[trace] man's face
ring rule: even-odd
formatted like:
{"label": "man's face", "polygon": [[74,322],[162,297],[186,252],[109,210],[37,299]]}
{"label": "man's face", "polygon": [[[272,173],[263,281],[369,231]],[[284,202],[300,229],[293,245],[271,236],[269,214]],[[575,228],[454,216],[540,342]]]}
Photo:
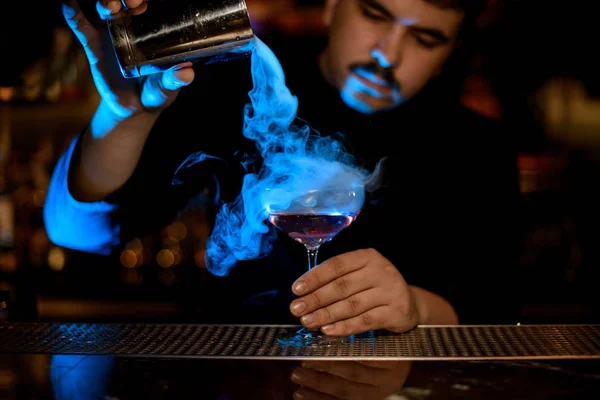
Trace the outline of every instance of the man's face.
{"label": "man's face", "polygon": [[393,108],[417,94],[432,78],[440,73],[443,65],[455,47],[464,14],[461,10],[443,9],[422,0],[326,0],[325,21],[329,27],[329,43],[320,60],[323,71],[330,82],[339,89],[346,104],[357,111],[368,114]]}

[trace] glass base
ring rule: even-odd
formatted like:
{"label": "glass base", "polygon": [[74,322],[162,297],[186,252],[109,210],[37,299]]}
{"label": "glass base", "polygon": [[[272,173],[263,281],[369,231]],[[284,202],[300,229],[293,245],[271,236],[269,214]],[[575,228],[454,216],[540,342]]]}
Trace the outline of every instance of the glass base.
{"label": "glass base", "polygon": [[321,332],[319,328],[310,328],[301,327],[303,328],[290,332],[285,332],[284,334],[277,338],[278,342],[284,347],[297,347],[320,346],[327,346],[340,343],[344,343],[352,340],[353,336],[329,336]]}

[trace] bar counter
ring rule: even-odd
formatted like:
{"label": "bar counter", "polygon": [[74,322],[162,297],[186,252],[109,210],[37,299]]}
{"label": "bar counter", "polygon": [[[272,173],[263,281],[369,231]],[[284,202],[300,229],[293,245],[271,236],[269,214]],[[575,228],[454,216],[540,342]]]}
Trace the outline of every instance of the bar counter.
{"label": "bar counter", "polygon": [[376,399],[397,400],[420,399],[600,399],[600,325],[440,326],[420,326],[401,334],[384,331],[371,331],[342,340],[283,347],[277,338],[300,327],[293,326],[158,324],[19,323],[2,323],[0,327],[0,399],[212,399],[216,400],[251,399]]}

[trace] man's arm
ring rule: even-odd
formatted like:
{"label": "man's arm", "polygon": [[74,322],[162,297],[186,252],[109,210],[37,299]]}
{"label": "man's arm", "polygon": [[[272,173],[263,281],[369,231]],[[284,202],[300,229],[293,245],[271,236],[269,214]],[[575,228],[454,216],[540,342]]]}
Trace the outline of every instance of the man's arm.
{"label": "man's arm", "polygon": [[[52,241],[65,247],[97,253],[106,254],[119,242],[120,227],[114,217],[118,207],[105,201],[107,197],[123,186],[131,177],[138,163],[147,138],[160,113],[174,101],[182,87],[192,82],[194,74],[189,63],[181,65],[177,68],[140,79],[125,79],[121,74],[113,51],[105,51],[104,41],[108,34],[105,29],[100,30],[90,23],[75,0],[68,0],[63,3],[62,11],[66,22],[81,43],[87,56],[95,85],[102,99],[88,129],[72,143],[56,165],[45,202],[44,217],[47,231]],[[97,2],[97,10],[102,20],[121,10],[121,2]],[[126,0],[127,7],[134,8],[141,4],[143,0]]]}
{"label": "man's arm", "polygon": [[69,191],[76,200],[88,202],[101,201],[124,185],[133,173],[138,163],[145,143],[152,128],[160,114],[159,110],[151,112],[140,112],[124,119],[120,118],[111,109],[110,105],[102,99],[88,129],[81,137],[81,143],[71,158],[71,163],[69,167],[68,181]]}
{"label": "man's arm", "polygon": [[89,127],[71,143],[56,165],[50,182],[44,208],[44,220],[49,237],[54,243],[68,248],[100,254],[110,254],[111,250],[120,243],[120,225],[115,216],[119,206],[105,201],[107,197],[123,186],[131,176],[139,161],[144,144],[160,113],[158,111],[138,113],[125,119],[119,119],[103,99],[99,105]]}
{"label": "man's arm", "polygon": [[456,312],[452,305],[445,299],[441,296],[432,292],[416,286],[408,285],[415,299],[416,306],[418,313],[418,320],[417,324],[422,325],[455,325],[459,323],[459,320]]}
{"label": "man's arm", "polygon": [[[88,129],[74,139],[56,164],[49,186],[44,209],[44,218],[49,237],[55,243],[68,248],[102,254],[108,254],[123,241],[146,229],[154,229],[167,222],[166,215],[173,216],[182,196],[161,176],[156,176],[150,181],[145,181],[138,168],[147,169],[148,164],[140,167],[142,152],[152,129],[156,128],[158,136],[165,127],[157,125],[155,116],[148,113],[140,113],[121,121],[105,112],[101,104]],[[150,206],[157,210],[148,225],[140,224],[138,212],[143,206]],[[163,196],[151,195],[159,185]],[[148,156],[151,161],[155,155],[151,149]]]}
{"label": "man's arm", "polygon": [[69,170],[73,156],[78,148],[81,137],[77,136],[62,155],[56,165],[49,186],[43,211],[45,226],[50,239],[55,244],[72,249],[94,253],[108,255],[119,242],[120,226],[112,217],[118,206],[104,201],[88,202],[82,202],[74,197],[69,189],[68,180]]}

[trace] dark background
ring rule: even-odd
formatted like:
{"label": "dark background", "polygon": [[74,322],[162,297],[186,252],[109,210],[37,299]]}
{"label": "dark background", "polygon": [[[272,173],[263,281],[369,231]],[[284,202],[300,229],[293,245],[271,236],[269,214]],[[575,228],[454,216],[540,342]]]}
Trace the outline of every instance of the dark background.
{"label": "dark background", "polygon": [[[600,308],[596,287],[600,277],[599,197],[597,187],[600,183],[600,87],[597,72],[600,66],[597,60],[597,25],[589,1],[551,2],[536,0],[494,0],[480,21],[461,94],[462,102],[476,111],[507,122],[518,146],[522,193],[527,201],[527,227],[519,277],[527,289],[522,298],[522,323],[599,322]],[[5,169],[7,189],[15,206],[16,248],[4,250],[0,271],[2,318],[17,319],[107,320],[122,319],[176,319],[179,311],[173,300],[184,278],[201,279],[206,273],[202,260],[202,242],[207,233],[201,213],[184,215],[181,220],[153,236],[136,240],[116,259],[88,255],[55,246],[47,239],[40,214],[51,169],[68,142],[90,119],[98,100],[82,52],[62,19],[59,0],[47,0],[4,4],[0,16],[0,87],[17,87],[17,92],[9,102],[2,102],[4,121],[10,121],[10,145],[3,144],[9,155]],[[264,39],[323,35],[320,16],[322,1],[269,1],[247,0],[257,34]],[[56,44],[63,43],[66,51],[56,51]],[[84,2],[93,10],[93,0]]]}

